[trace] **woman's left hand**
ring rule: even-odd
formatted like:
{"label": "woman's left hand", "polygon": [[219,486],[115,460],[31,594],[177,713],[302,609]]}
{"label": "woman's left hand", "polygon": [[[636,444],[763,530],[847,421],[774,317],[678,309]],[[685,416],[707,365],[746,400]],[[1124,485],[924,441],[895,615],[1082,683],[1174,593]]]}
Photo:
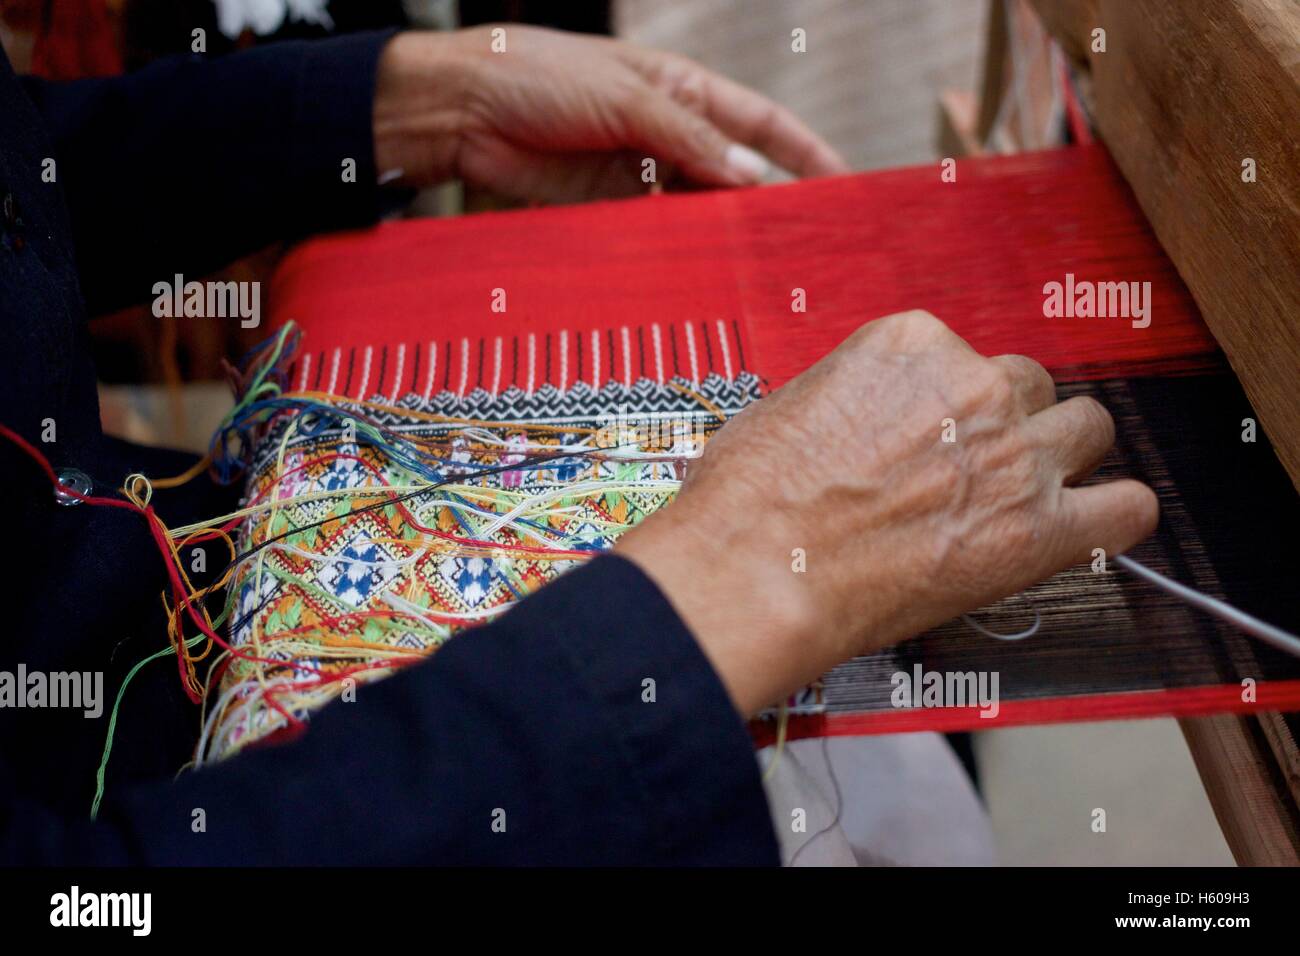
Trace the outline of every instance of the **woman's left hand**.
{"label": "woman's left hand", "polygon": [[518,25],[500,25],[443,33],[403,33],[393,39],[380,58],[374,117],[376,161],[381,176],[401,170],[400,182],[418,187],[456,178],[516,199],[555,203],[649,192],[649,183],[677,176],[707,187],[757,184],[774,164],[800,176],[832,175],[849,171],[840,155],[785,108],[678,55],[635,47],[609,38],[566,33]]}

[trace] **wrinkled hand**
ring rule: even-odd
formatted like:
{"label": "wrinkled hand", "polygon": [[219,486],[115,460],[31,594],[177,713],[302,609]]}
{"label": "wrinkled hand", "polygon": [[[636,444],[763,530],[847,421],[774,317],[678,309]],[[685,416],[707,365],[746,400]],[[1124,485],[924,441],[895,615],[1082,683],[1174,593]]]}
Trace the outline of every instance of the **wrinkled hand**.
{"label": "wrinkled hand", "polygon": [[612,39],[503,24],[505,51],[494,52],[491,26],[448,33],[404,33],[391,40],[379,61],[374,122],[376,159],[380,174],[401,169],[403,183],[425,185],[456,178],[517,199],[558,202],[644,193],[643,159],[655,159],[655,180],[661,183],[676,173],[699,185],[728,186],[755,184],[766,174],[768,160],[802,177],[848,172],[842,158],[788,111],[760,95],[673,54],[638,48]]}
{"label": "wrinkled hand", "polygon": [[[964,612],[1012,594],[1070,565],[1089,560],[1095,547],[1117,555],[1152,533],[1158,516],[1157,498],[1147,486],[1129,479],[1075,488],[1099,463],[1115,440],[1112,419],[1101,405],[1087,396],[1056,403],[1053,382],[1042,366],[1022,356],[981,357],[934,316],[912,311],[868,323],[811,369],[733,419],[710,441],[701,460],[692,463],[678,500],[625,537],[617,548],[656,580],[699,640],[742,713],[753,713],[848,658],[908,638]],[[791,569],[794,548],[806,553],[806,573]],[[946,419],[954,442],[943,441]]]}

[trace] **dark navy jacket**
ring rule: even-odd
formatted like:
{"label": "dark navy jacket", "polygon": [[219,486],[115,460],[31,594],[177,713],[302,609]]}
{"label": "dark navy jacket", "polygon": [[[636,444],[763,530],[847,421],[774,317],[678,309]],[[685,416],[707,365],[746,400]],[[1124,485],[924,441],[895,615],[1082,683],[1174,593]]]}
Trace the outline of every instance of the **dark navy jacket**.
{"label": "dark navy jacket", "polygon": [[[104,671],[104,714],[89,720],[76,710],[0,708],[0,862],[201,864],[574,863],[592,864],[776,863],[777,852],[751,746],[718,678],[667,600],[633,564],[603,557],[533,596],[499,622],[452,641],[425,665],[403,672],[317,714],[303,737],[171,780],[192,752],[198,720],[169,657],[146,665],[123,700],[98,823],[88,816],[112,701],[128,668],[165,644],[162,566],[141,518],[119,509],[56,505],[47,479],[6,441],[0,440],[4,496],[0,671]],[[178,273],[200,275],[275,239],[372,222],[379,208],[370,128],[375,66],[385,35],[361,35],[314,43],[283,43],[207,62],[197,58],[161,62],[124,78],[60,84],[17,79],[0,53],[0,324],[0,421],[35,443],[57,468],[78,467],[107,495],[132,471],[168,476],[187,468],[193,457],[120,443],[101,434],[85,315],[150,298],[153,283]],[[219,513],[237,494],[204,481],[154,495],[159,512],[172,525]],[[346,156],[357,161],[357,183],[344,184],[339,172]],[[656,679],[656,702],[642,702],[645,677]],[[42,443],[42,423],[53,419],[55,441]]]}

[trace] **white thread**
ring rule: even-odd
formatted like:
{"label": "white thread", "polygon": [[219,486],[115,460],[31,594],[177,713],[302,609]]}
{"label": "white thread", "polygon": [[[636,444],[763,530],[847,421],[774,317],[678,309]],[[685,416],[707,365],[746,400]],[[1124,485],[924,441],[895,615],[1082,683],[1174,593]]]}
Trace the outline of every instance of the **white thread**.
{"label": "white thread", "polygon": [[491,390],[491,394],[495,397],[498,393],[502,366],[502,337],[496,337],[494,345],[494,370]]}
{"label": "white thread", "polygon": [[458,397],[463,397],[467,386],[468,378],[469,352],[470,347],[468,338],[462,338],[461,345],[461,372],[460,385],[458,391]]}
{"label": "white thread", "polygon": [[331,394],[337,394],[336,387],[339,368],[341,355],[341,348],[336,348],[333,354],[330,378],[327,392]]}
{"label": "white thread", "polygon": [[722,320],[716,322],[720,341],[726,379],[729,381],[733,380],[733,375],[728,342],[725,326]]}
{"label": "white thread", "polygon": [[[581,481],[546,490],[524,500],[510,511],[497,516],[495,520],[482,528],[478,532],[480,539],[489,540],[505,526],[512,523],[531,509],[554,499],[575,496],[585,492],[598,490],[605,491],[610,490],[610,481]],[[637,490],[675,490],[680,487],[680,483],[673,481],[652,480],[636,484]],[[539,540],[546,540],[537,536]]]}
{"label": "white thread", "polygon": [[[438,611],[438,617],[466,621],[482,620],[497,616],[515,605],[518,601],[506,601],[492,607],[468,612]],[[386,592],[379,597],[385,603],[418,619],[435,625],[441,623],[429,616],[426,610],[390,592]]]}
{"label": "white thread", "polygon": [[692,324],[688,322],[684,325],[686,335],[689,360],[690,365],[692,386],[697,389],[699,388],[699,376],[697,354],[695,339]]}
{"label": "white thread", "polygon": [[553,453],[564,452],[585,453],[593,450],[589,444],[595,436],[591,435],[574,444],[549,444],[517,440],[513,438],[508,440],[502,439],[487,429],[475,426],[463,428],[461,434],[464,438],[482,444],[524,451],[532,450]]}
{"label": "white thread", "polygon": [[1035,618],[1034,623],[1028,628],[1022,631],[1009,634],[1003,634],[992,631],[984,627],[969,615],[963,614],[962,619],[966,624],[982,635],[999,640],[1008,641],[1017,641],[1027,639],[1037,633],[1041,625],[1041,615],[1037,608],[1033,608]]}
{"label": "white thread", "polygon": [[567,339],[567,331],[561,331],[559,335],[560,339],[560,371],[559,380],[557,384],[558,388],[561,392],[565,391],[567,380],[568,348]]}
{"label": "white thread", "polygon": [[405,347],[404,343],[400,343],[398,347],[396,362],[396,367],[394,381],[394,386],[389,400],[389,404],[395,405],[398,399],[398,395],[400,388],[403,369],[404,365]]}
{"label": "white thread", "polygon": [[[238,692],[250,686],[257,686],[257,680],[249,679],[231,686],[218,697],[213,707],[209,712],[200,736],[196,750],[196,765],[202,766],[203,756],[208,751],[207,742],[216,723],[231,698]],[[267,686],[273,687],[286,682],[273,682]]]}
{"label": "white thread", "polygon": [[532,396],[535,382],[535,349],[536,351],[535,336],[532,332],[528,334],[528,368],[526,394]]}
{"label": "white thread", "polygon": [[628,329],[625,325],[621,330],[621,340],[622,346],[625,377],[625,387],[630,389],[632,384],[630,354],[630,337]]}
{"label": "white thread", "polygon": [[1294,656],[1300,657],[1300,637],[1259,619],[1226,603],[1171,579],[1122,554],[1114,558],[1115,563],[1137,576],[1193,606],[1228,623],[1268,644]]}
{"label": "white thread", "polygon": [[373,350],[371,346],[367,346],[365,350],[363,364],[363,375],[361,384],[356,397],[357,402],[366,400],[366,386],[367,388],[370,373],[372,354]]}
{"label": "white thread", "polygon": [[302,372],[299,387],[299,391],[307,391],[308,371],[310,367],[311,359],[310,353],[305,353],[302,362]]}
{"label": "white thread", "polygon": [[437,360],[437,354],[438,350],[436,341],[429,344],[429,365],[423,397],[425,404],[429,401],[433,389]]}
{"label": "white thread", "polygon": [[592,360],[593,364],[592,381],[592,388],[599,391],[600,385],[600,335],[599,331],[592,331]]}
{"label": "white thread", "polygon": [[656,369],[657,384],[664,385],[664,370],[662,352],[662,345],[660,328],[657,323],[652,323],[651,327]]}

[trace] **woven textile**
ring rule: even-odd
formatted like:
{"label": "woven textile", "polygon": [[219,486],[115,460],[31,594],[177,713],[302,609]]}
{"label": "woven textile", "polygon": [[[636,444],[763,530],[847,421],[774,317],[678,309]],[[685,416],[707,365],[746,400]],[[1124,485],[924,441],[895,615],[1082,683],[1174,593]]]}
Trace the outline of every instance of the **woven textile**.
{"label": "woven textile", "polygon": [[744,372],[731,379],[714,373],[697,383],[682,377],[593,387],[581,381],[562,391],[549,384],[531,393],[514,386],[497,395],[479,387],[470,393],[407,394],[394,404],[378,393],[369,401],[313,405],[276,416],[259,439],[248,482],[248,504],[264,506],[240,529],[239,552],[248,555],[237,571],[231,641],[250,656],[221,664],[218,691],[200,742],[200,761],[223,757],[306,718],[311,709],[425,657],[460,629],[490,620],[569,568],[609,548],[620,535],[673,498],[684,470],[722,421],[759,396],[759,380]]}
{"label": "woven textile", "polygon": [[[1252,443],[1239,440],[1250,408],[1189,296],[1102,147],[960,162],[957,182],[944,184],[932,166],[747,190],[723,191],[428,221],[409,221],[307,242],[285,259],[271,295],[274,319],[299,321],[309,334],[288,376],[289,387],[355,402],[359,396],[489,396],[503,420],[528,420],[554,388],[569,418],[601,414],[591,389],[666,389],[673,379],[693,387],[713,374],[730,383],[751,372],[776,388],[820,358],[867,319],[909,308],[930,309],[983,354],[1021,353],[1044,363],[1067,394],[1094,393],[1116,417],[1118,444],[1099,476],[1146,479],[1162,497],[1161,529],[1132,554],[1150,567],[1291,630],[1300,624],[1292,594],[1299,567],[1290,543],[1300,531],[1295,493],[1262,434]],[[1016,633],[1041,613],[1042,627],[1030,641],[995,642],[959,622],[834,670],[817,689],[794,700],[787,735],[977,728],[1067,720],[1293,709],[1300,705],[1300,665],[1114,569],[1099,574],[1083,565],[975,616],[989,630]],[[1095,283],[1147,281],[1150,323],[1140,328],[1127,319],[1047,316],[1044,287],[1069,277]],[[1000,674],[1001,708],[894,706],[894,676],[923,672]],[[757,737],[769,740],[776,726],[760,722]]]}

